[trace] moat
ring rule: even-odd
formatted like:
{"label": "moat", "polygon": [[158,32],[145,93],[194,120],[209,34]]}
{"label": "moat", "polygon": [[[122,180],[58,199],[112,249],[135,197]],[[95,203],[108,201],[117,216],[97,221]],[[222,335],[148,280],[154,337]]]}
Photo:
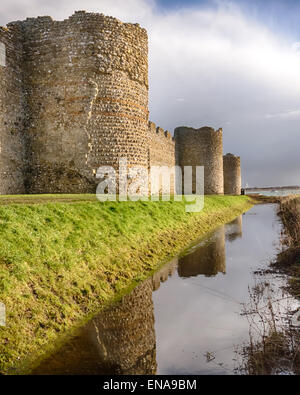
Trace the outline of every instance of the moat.
{"label": "moat", "polygon": [[50,357],[34,370],[33,374],[224,374],[243,373],[244,356],[242,350],[249,342],[249,335],[259,337],[264,324],[254,315],[244,314],[253,308],[251,297],[252,291],[264,284],[261,303],[271,300],[278,320],[286,318],[287,312],[298,306],[297,302],[282,289],[286,281],[284,277],[273,273],[261,274],[261,270],[267,269],[270,263],[281,249],[281,238],[282,226],[276,214],[276,205],[256,205],[245,214],[234,221],[219,228],[191,248],[182,256],[167,264],[150,279],[141,284],[119,302],[97,316],[55,354]]}

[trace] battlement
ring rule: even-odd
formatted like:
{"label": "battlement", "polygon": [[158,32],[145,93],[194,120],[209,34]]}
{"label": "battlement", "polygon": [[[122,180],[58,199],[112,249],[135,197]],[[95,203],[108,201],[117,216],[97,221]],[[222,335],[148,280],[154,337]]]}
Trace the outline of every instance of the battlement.
{"label": "battlement", "polygon": [[184,126],[180,126],[175,129],[175,134],[184,134],[193,133],[212,134],[221,134],[223,133],[223,129],[221,128],[215,130],[214,128],[207,126],[202,127],[200,128],[196,128]]}
{"label": "battlement", "polygon": [[149,120],[148,127],[149,132],[158,137],[164,138],[174,141],[174,139],[169,131],[162,128],[158,126],[153,122]]}
{"label": "battlement", "polygon": [[[35,18],[28,18],[23,21],[18,21],[12,22],[7,25],[7,29],[17,26],[22,28],[25,53],[25,59],[27,50],[35,51],[37,57],[44,48],[49,48],[50,54],[57,46],[57,55],[61,57],[59,53],[64,47],[66,51],[73,50],[69,57],[82,56],[93,56],[98,62],[101,73],[110,73],[115,70],[119,70],[128,74],[129,78],[144,85],[148,88],[148,38],[147,31],[138,24],[124,23],[116,18],[99,13],[94,13],[83,11],[77,11],[68,18],[61,21],[54,20],[49,16],[39,16]],[[54,58],[58,61],[58,56]]]}
{"label": "battlement", "polygon": [[88,12],[84,10],[74,11],[74,14],[65,19],[58,21],[54,20],[51,16],[45,16],[29,17],[22,21],[21,20],[13,21],[7,24],[7,27],[12,26],[16,24],[27,24],[46,23],[50,23],[57,24],[64,23],[70,21],[75,21],[77,22],[82,20],[86,21],[90,21],[92,20],[100,22],[103,21],[116,23],[122,26],[132,27],[133,28],[137,28],[141,30],[147,34],[146,29],[140,27],[140,23],[132,23],[124,22],[114,17],[105,15],[102,13]]}
{"label": "battlement", "polygon": [[228,154],[224,155],[224,159],[233,160],[240,160],[240,156],[237,156],[231,153],[226,153]]}

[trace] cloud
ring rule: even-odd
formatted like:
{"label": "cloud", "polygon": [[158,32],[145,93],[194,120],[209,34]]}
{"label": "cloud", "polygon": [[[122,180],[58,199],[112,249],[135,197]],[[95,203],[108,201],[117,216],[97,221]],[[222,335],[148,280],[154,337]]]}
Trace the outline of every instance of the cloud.
{"label": "cloud", "polygon": [[148,16],[152,14],[152,11],[155,7],[155,0],[125,0],[70,0],[12,0],[3,2],[2,2],[1,6],[0,25],[4,25],[9,22],[20,19],[22,20],[27,18],[25,17],[34,17],[44,15],[49,15],[58,20],[62,20],[73,14],[74,10],[85,10],[91,12],[97,12],[111,15],[124,21],[131,21],[135,22],[135,19],[147,20]]}
{"label": "cloud", "polygon": [[[248,14],[244,4],[242,9],[235,2],[221,1],[213,2],[213,6],[199,6],[163,9],[153,0],[85,0],[59,0],[48,1],[44,0],[12,0],[1,5],[0,25],[13,20],[40,15],[50,15],[59,20],[68,17],[74,10],[83,9],[112,15],[124,21],[137,22],[148,30],[149,40],[150,116],[152,120],[166,129],[171,130],[182,124],[198,127],[207,124],[216,127],[224,126],[224,151],[241,155],[245,181],[252,185],[276,184],[300,184],[298,153],[295,147],[299,146],[298,137],[299,128],[300,70],[300,46],[296,36],[291,37],[280,31],[268,28],[262,19]],[[284,11],[282,3],[280,8],[281,16]],[[291,15],[291,3],[287,15]]]}
{"label": "cloud", "polygon": [[[159,17],[150,28],[150,102],[151,118],[164,127],[170,129],[183,124],[198,127],[207,123],[215,128],[223,125],[224,135],[224,151],[238,154],[242,156],[243,178],[252,185],[261,185],[300,184],[300,164],[298,150],[299,120],[300,76],[300,53],[291,48],[291,41],[283,35],[273,32],[241,12],[238,8],[220,6],[216,9],[181,10]],[[186,101],[177,101],[178,97],[186,98]]]}
{"label": "cloud", "polygon": [[300,42],[295,42],[293,43],[291,49],[292,47],[292,50],[296,52],[300,50]]}
{"label": "cloud", "polygon": [[300,110],[287,110],[289,111],[282,112],[275,114],[267,114],[266,117],[268,119],[288,120],[296,120],[300,119]]}

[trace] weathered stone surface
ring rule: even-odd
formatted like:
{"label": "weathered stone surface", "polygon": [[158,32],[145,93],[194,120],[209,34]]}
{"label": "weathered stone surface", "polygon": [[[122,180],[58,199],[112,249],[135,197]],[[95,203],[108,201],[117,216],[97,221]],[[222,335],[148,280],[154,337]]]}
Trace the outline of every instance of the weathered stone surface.
{"label": "weathered stone surface", "polygon": [[224,193],[231,195],[241,195],[241,168],[240,157],[234,155],[229,153],[223,157],[224,175]]}
{"label": "weathered stone surface", "polygon": [[[171,135],[168,131],[164,131],[161,127],[156,127],[155,123],[149,121],[148,130],[149,130],[148,137],[148,154],[149,166],[167,166],[171,168],[175,166],[175,143]],[[170,186],[170,192],[174,194],[174,188],[175,186],[174,179],[172,176]],[[160,184],[159,188],[162,192],[161,184]]]}
{"label": "weathered stone surface", "polygon": [[[102,165],[118,166],[119,157],[127,157],[128,167],[137,165],[148,168],[148,33],[137,25],[123,23],[112,17],[80,11],[76,13],[66,20],[58,22],[48,17],[29,18],[21,22],[15,22],[0,30],[0,42],[7,47],[7,67],[0,66],[1,80],[1,93],[0,104],[3,109],[0,126],[2,143],[6,151],[2,151],[2,160],[6,166],[1,166],[2,175],[1,179],[2,193],[22,193],[23,176],[16,174],[16,163],[25,176],[26,193],[89,192],[95,191],[95,170]],[[9,188],[6,181],[12,178],[12,167],[20,185],[14,179]],[[13,144],[6,140],[10,138],[16,140]],[[25,163],[22,155],[26,149]]]}
{"label": "weathered stone surface", "polygon": [[27,139],[28,165],[28,191],[32,193],[59,192],[93,192],[95,188],[95,173],[97,168],[102,165],[118,167],[119,158],[127,157],[128,166],[139,165],[147,167],[148,89],[148,48],[146,31],[135,25],[123,23],[114,18],[92,13],[76,12],[73,16],[61,22],[54,21],[48,17],[29,19],[22,23],[24,35],[24,52],[25,88],[28,99],[27,106],[29,118],[25,131]]}

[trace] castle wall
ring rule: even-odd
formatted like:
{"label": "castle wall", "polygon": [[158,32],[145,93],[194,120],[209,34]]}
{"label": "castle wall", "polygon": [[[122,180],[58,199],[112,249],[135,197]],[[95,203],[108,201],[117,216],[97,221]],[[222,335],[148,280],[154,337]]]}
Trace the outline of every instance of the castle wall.
{"label": "castle wall", "polygon": [[[156,127],[155,123],[149,121],[148,128],[148,160],[149,166],[166,166],[172,169],[175,165],[175,143],[170,133],[171,132],[166,131],[159,127]],[[174,191],[174,180],[173,175],[170,180],[170,191],[173,195]],[[159,188],[160,192],[162,190],[161,181],[163,180],[160,180]]]}
{"label": "castle wall", "polygon": [[[10,23],[7,28],[0,28],[0,194],[35,193],[94,193],[100,180],[95,177],[99,166],[112,166],[118,171],[119,159],[126,158],[128,167],[141,166],[147,170],[152,166],[205,166],[205,194],[223,194],[225,185],[226,193],[240,194],[241,179],[239,157],[224,157],[224,172],[223,176],[222,131],[206,127],[198,129],[184,127],[176,128],[174,140],[169,133],[148,120],[148,33],[137,24],[122,23],[117,19],[98,14],[79,11],[64,21],[53,21],[51,17],[39,17]],[[174,192],[174,183],[172,179],[170,193]],[[195,173],[192,187],[195,193]]]}
{"label": "castle wall", "polygon": [[[175,138],[176,158],[177,162],[181,167],[188,166],[204,166],[204,193],[208,195],[211,194],[223,194],[224,190],[223,181],[223,133],[221,129],[215,131],[213,128],[205,127],[197,129],[186,127],[179,127],[175,129]],[[193,181],[193,192],[195,192],[196,181],[194,176]]]}
{"label": "castle wall", "polygon": [[175,166],[175,143],[169,131],[164,131],[161,127],[156,127],[155,123],[149,121],[149,132],[148,136],[149,140],[149,158],[150,166],[166,166],[171,167]]}
{"label": "castle wall", "polygon": [[24,107],[23,84],[22,61],[22,34],[20,30],[17,26],[10,26],[6,28],[0,26],[0,194],[17,194],[25,192],[23,179],[24,167],[24,154],[23,127],[25,116],[23,109]]}
{"label": "castle wall", "polygon": [[71,193],[94,192],[97,180],[95,178],[96,169],[101,165],[118,167],[119,157],[127,157],[128,166],[148,166],[147,140],[148,126],[148,54],[147,33],[137,25],[123,23],[112,17],[82,11],[61,22],[54,21],[49,17],[30,18],[21,23],[24,35],[24,54],[25,88],[28,99],[27,110],[29,117],[25,132],[28,157],[27,179],[26,184],[29,193]]}
{"label": "castle wall", "polygon": [[241,170],[240,157],[228,154],[223,157],[224,177],[224,193],[231,195],[241,195]]}

